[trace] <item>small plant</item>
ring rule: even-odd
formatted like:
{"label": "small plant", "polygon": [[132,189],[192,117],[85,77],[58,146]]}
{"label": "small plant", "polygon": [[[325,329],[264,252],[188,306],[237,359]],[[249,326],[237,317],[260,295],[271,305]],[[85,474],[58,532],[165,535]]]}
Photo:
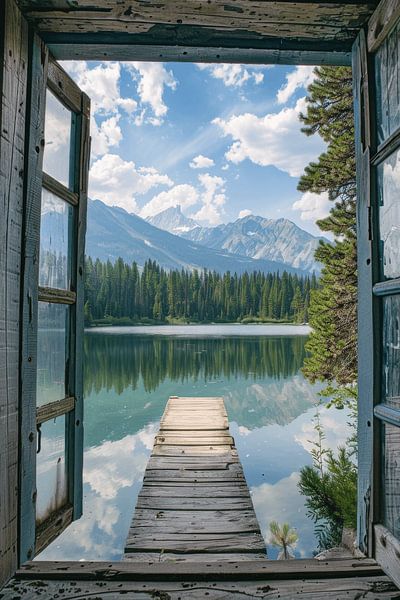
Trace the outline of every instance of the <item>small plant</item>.
{"label": "small plant", "polygon": [[277,521],[271,521],[269,526],[271,534],[270,543],[271,544],[282,549],[278,556],[278,560],[281,559],[287,560],[295,557],[290,551],[296,544],[298,540],[298,535],[294,529],[287,523],[279,525]]}
{"label": "small plant", "polygon": [[356,528],[357,468],[352,459],[355,451],[350,438],[348,447],[339,447],[336,457],[332,450],[323,447],[323,441],[325,437],[320,420],[318,408],[314,420],[314,428],[317,433],[317,439],[313,444],[311,452],[313,459],[313,466],[304,466],[300,472],[299,490],[306,498],[305,504],[308,509],[308,514],[316,524],[315,531],[318,541],[319,550],[324,550],[340,544],[343,528]]}

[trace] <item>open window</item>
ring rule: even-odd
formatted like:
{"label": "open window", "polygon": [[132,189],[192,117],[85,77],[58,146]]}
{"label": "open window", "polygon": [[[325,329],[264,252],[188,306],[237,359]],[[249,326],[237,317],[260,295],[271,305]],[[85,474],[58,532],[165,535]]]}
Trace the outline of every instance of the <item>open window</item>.
{"label": "open window", "polygon": [[[39,62],[39,44],[35,43],[32,59],[32,72],[41,68],[46,87],[38,90],[38,100],[32,99],[32,118],[36,120],[36,129],[45,132],[34,149],[41,159],[28,162],[32,178],[27,200],[30,211],[25,230],[26,237],[24,318],[26,347],[30,349],[23,387],[22,429],[29,433],[27,443],[22,442],[21,484],[22,488],[21,531],[21,561],[27,560],[38,554],[74,520],[82,515],[83,409],[82,387],[83,291],[84,240],[85,236],[89,147],[89,100],[53,58]],[[31,129],[30,146],[34,145],[37,131]],[[41,235],[34,236],[35,222]]]}
{"label": "open window", "polygon": [[372,45],[370,37],[367,53],[367,41],[362,33],[359,37],[355,53],[355,76],[356,119],[358,116],[358,179],[359,307],[359,524],[360,546],[379,562],[396,583],[400,585],[400,93],[400,22],[379,44]]}

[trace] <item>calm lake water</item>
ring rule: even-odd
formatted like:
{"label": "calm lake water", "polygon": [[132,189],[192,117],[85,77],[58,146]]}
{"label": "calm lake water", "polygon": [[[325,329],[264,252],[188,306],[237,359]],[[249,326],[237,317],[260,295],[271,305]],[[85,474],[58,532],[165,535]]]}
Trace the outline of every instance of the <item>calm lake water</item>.
{"label": "calm lake water", "polygon": [[[91,330],[85,334],[85,409],[84,516],[67,529],[39,558],[49,560],[119,560],[122,556],[124,543],[160,419],[169,395],[188,396],[224,396],[232,431],[262,531],[268,543],[268,526],[270,521],[288,522],[298,531],[299,539],[295,553],[298,558],[312,556],[316,546],[312,522],[307,516],[303,498],[296,489],[301,467],[312,462],[309,451],[315,435],[312,422],[318,397],[318,387],[307,382],[301,373],[308,330],[305,326],[213,325],[205,326],[112,328]],[[346,412],[322,407],[320,411],[328,445],[334,449],[349,436]],[[47,461],[53,460],[58,446],[54,436],[54,452],[50,451],[43,457],[40,468],[45,471]],[[276,558],[278,550],[268,544],[268,558]],[[39,382],[45,395],[47,385]],[[46,344],[42,344],[42,352],[46,353]]]}

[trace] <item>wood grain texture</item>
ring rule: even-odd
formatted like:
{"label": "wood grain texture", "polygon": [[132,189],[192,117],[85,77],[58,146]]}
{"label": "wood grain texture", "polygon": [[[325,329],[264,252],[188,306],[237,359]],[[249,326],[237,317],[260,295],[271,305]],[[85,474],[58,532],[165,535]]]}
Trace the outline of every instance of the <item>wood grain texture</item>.
{"label": "wood grain texture", "polygon": [[400,3],[396,0],[382,0],[368,22],[368,33],[367,40],[369,52],[375,52],[387,37],[391,30],[400,19]]}
{"label": "wood grain texture", "polygon": [[27,26],[13,0],[4,0],[0,5],[0,89],[1,99],[0,122],[0,559],[0,585],[13,574],[17,566],[18,495],[19,409],[20,361],[20,320],[21,248],[23,225],[23,193],[25,158],[25,118],[27,91],[28,51],[28,33]]}
{"label": "wood grain texture", "polygon": [[[344,578],[353,577],[358,578],[383,576],[382,570],[375,560],[354,558],[329,560],[303,559],[296,559],[288,561],[250,560],[244,565],[241,560],[230,560],[227,564],[224,560],[208,561],[200,565],[189,562],[182,562],[178,564],[159,564],[158,558],[154,562],[154,553],[149,560],[134,560],[135,554],[131,554],[129,564],[125,561],[114,562],[90,561],[79,562],[75,561],[42,561],[28,562],[19,569],[16,575],[20,580],[38,579],[47,580],[56,579],[73,580],[77,578],[81,580],[116,581],[140,580],[161,581],[167,578],[177,581],[181,580],[212,579],[217,580],[232,579],[255,580],[294,580]],[[203,557],[199,554],[199,559]]]}
{"label": "wood grain texture", "polygon": [[382,568],[393,580],[400,588],[400,541],[393,536],[383,525],[375,525],[374,530],[376,558]]}
{"label": "wood grain texture", "polygon": [[19,555],[20,563],[33,558],[35,537],[36,501],[36,452],[37,444],[36,433],[37,417],[36,386],[37,364],[38,291],[39,248],[42,184],[42,167],[44,147],[44,123],[48,51],[38,36],[33,35],[29,63],[30,83],[28,97],[28,135],[25,158],[26,187],[24,213],[22,287],[22,307],[21,340],[22,345],[21,368],[21,405],[22,409],[20,417],[21,437],[20,464],[20,526]]}
{"label": "wood grain texture", "polygon": [[176,560],[175,555],[179,555],[181,560],[193,561],[196,554],[206,554],[210,560],[231,560],[235,554],[258,558],[265,555],[265,545],[261,534],[236,448],[228,427],[228,420],[223,400],[219,397],[199,398],[171,397],[167,403],[147,466],[125,547],[125,554],[131,560],[137,553],[141,560],[148,559],[156,554],[163,556],[163,560]]}
{"label": "wood grain texture", "polygon": [[[119,600],[123,598],[134,598],[138,600],[209,600],[249,600],[249,598],[271,600],[322,600],[395,600],[398,596],[398,591],[386,576],[336,578],[288,580],[280,579],[272,581],[260,579],[254,581],[239,580],[236,576],[230,580],[223,580],[199,577],[197,581],[183,579],[172,582],[168,576],[164,580],[142,581],[82,581],[78,579],[67,581],[63,579],[51,581],[12,581],[3,592],[3,600],[14,600],[19,597],[28,600],[54,600],[82,600],[92,598],[99,600]],[[160,566],[166,565],[160,562]]]}
{"label": "wood grain texture", "polygon": [[33,21],[40,31],[63,32],[109,32],[146,33],[156,25],[193,25],[219,29],[246,31],[263,35],[305,39],[325,35],[328,39],[347,40],[356,27],[363,25],[376,7],[376,2],[341,2],[301,1],[301,19],[299,19],[299,2],[281,1],[216,0],[212,2],[189,0],[150,1],[144,2],[137,0],[120,0],[117,4],[112,0],[88,0],[75,5],[67,1],[52,0],[20,0],[19,4],[29,20]]}
{"label": "wood grain texture", "polygon": [[[378,4],[377,0],[321,1],[317,0],[285,1],[273,0],[160,0],[118,0],[87,0],[77,3],[66,0],[16,0],[26,16],[37,28],[57,59],[77,59],[128,60],[184,60],[214,62],[246,62],[255,60],[255,52],[260,51],[258,62],[289,64],[348,64],[351,47],[359,31],[367,22]],[[246,50],[251,50],[247,57]]]}

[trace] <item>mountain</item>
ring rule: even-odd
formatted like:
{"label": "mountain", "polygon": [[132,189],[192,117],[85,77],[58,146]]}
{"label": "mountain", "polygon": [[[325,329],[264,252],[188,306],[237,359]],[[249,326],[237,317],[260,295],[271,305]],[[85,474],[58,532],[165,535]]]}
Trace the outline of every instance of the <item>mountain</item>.
{"label": "mountain", "polygon": [[182,213],[181,206],[177,205],[176,207],[170,207],[166,209],[154,216],[147,217],[147,221],[156,227],[177,235],[181,235],[199,226],[193,219],[187,217]]}
{"label": "mountain", "polygon": [[319,244],[320,238],[316,237],[305,231],[289,220],[284,218],[274,220],[258,216],[250,215],[239,219],[234,222],[213,227],[198,227],[179,234],[187,239],[219,251],[227,251],[236,255],[246,256],[250,258],[277,261],[289,266],[311,272],[320,272],[320,265],[314,260],[314,253]]}
{"label": "mountain", "polygon": [[[103,260],[110,259],[113,263],[119,256],[128,262],[136,261],[140,268],[149,259],[157,261],[161,266],[168,270],[175,269],[201,269],[215,270],[219,272],[231,271],[239,274],[248,271],[259,270],[266,272],[286,271],[304,276],[305,272],[275,261],[254,259],[204,247],[204,246],[157,228],[136,215],[126,212],[123,208],[107,206],[99,200],[88,201],[88,222],[86,240],[86,255]],[[42,223],[43,231],[46,223]]]}

